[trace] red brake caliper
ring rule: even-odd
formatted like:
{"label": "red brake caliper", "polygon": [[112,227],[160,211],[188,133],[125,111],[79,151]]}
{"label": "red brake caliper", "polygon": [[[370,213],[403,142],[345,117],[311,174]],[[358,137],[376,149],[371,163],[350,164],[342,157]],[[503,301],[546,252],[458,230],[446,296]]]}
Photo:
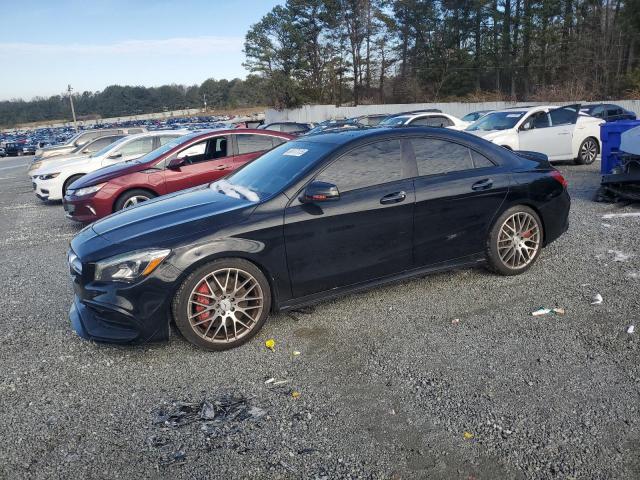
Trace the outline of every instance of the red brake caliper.
{"label": "red brake caliper", "polygon": [[[203,283],[196,289],[196,293],[197,292],[209,295],[213,294],[205,283]],[[196,301],[204,305],[210,305],[211,299],[204,296],[198,295],[196,297]],[[212,311],[208,311],[203,313],[197,317],[198,321],[203,321],[207,319],[211,316]],[[199,312],[207,308],[201,305],[195,305],[195,311]],[[203,322],[204,328],[206,328],[209,322]]]}
{"label": "red brake caliper", "polygon": [[526,239],[527,238],[531,237],[533,233],[533,230],[528,230],[530,231],[524,232],[521,235],[521,237]]}

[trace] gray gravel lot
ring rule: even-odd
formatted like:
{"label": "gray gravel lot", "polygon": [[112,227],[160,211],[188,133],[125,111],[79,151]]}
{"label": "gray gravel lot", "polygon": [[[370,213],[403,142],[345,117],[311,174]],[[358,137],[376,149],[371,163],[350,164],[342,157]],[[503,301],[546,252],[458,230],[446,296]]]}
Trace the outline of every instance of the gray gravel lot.
{"label": "gray gravel lot", "polygon": [[[176,334],[165,344],[120,347],[88,343],[73,335],[66,317],[72,296],[65,255],[70,240],[80,228],[65,218],[60,205],[42,205],[33,195],[25,173],[27,159],[3,159],[0,168],[0,478],[432,478],[488,479],[501,478],[640,478],[640,401],[639,333],[625,333],[630,324],[640,328],[640,217],[602,218],[607,213],[640,212],[638,207],[591,202],[599,181],[598,166],[559,165],[569,182],[573,201],[570,231],[546,250],[528,274],[506,279],[479,269],[443,273],[335,300],[303,311],[272,317],[254,340],[233,352],[211,353],[197,350]],[[259,419],[236,419],[219,425],[198,420],[177,428],[153,423],[158,411],[171,410],[173,402],[199,402],[227,395],[242,396],[267,414]],[[542,306],[566,308],[565,316],[532,317],[529,313]],[[263,383],[270,376],[290,381],[277,391]],[[601,306],[589,304],[596,292],[605,297]],[[275,353],[264,348],[268,337],[276,339]]]}

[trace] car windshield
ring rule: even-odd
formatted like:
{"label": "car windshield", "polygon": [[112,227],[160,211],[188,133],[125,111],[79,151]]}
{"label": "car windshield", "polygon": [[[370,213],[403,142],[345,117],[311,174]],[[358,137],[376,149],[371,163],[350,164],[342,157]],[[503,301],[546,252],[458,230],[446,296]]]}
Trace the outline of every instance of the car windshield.
{"label": "car windshield", "polygon": [[390,126],[401,125],[405,123],[410,117],[408,116],[396,116],[398,117],[393,117],[387,118],[379,123],[380,126]]}
{"label": "car windshield", "polygon": [[489,113],[476,121],[466,128],[466,131],[481,131],[504,130],[513,128],[526,112],[524,111],[504,111],[502,112],[497,112]]}
{"label": "car windshield", "polygon": [[210,188],[233,197],[242,197],[252,201],[265,200],[280,192],[304,175],[319,159],[331,149],[332,145],[316,142],[310,142],[296,141],[283,144],[266,153],[229,176],[224,180],[211,183]]}

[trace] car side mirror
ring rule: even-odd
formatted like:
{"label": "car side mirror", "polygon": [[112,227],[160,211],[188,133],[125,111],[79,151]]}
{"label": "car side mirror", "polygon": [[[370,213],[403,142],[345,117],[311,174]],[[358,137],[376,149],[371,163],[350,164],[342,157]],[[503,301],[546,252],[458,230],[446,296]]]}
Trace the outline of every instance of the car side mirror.
{"label": "car side mirror", "polygon": [[167,167],[168,168],[173,170],[178,169],[186,164],[186,157],[178,158],[180,157],[174,157],[168,162]]}
{"label": "car side mirror", "polygon": [[533,123],[530,121],[526,121],[520,128],[520,130],[523,131],[531,130],[533,127]]}
{"label": "car side mirror", "polygon": [[117,152],[108,156],[109,159],[113,159],[122,158],[122,153],[118,152]]}
{"label": "car side mirror", "polygon": [[339,200],[340,194],[336,185],[330,183],[318,181],[312,181],[305,189],[299,199],[301,203],[313,203]]}

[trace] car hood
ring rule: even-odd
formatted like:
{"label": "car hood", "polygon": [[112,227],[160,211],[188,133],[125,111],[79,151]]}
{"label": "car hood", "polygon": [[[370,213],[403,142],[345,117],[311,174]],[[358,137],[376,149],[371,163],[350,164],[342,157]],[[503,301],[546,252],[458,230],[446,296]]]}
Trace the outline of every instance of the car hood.
{"label": "car hood", "polygon": [[215,230],[244,219],[251,213],[257,204],[248,200],[233,198],[203,186],[160,197],[117,212],[93,224],[92,230],[108,242],[126,244],[127,247],[142,248],[157,246],[171,240],[192,235],[203,230]]}
{"label": "car hood", "polygon": [[149,164],[145,164],[133,162],[123,162],[100,168],[86,175],[85,175],[75,182],[74,188],[82,188],[91,186],[106,182],[114,178],[131,173],[144,170],[149,168]]}
{"label": "car hood", "polygon": [[465,130],[466,132],[485,139],[486,140],[491,141],[500,136],[507,134],[512,130],[507,129],[506,130],[502,130],[480,131],[482,130],[471,131]]}
{"label": "car hood", "polygon": [[70,168],[72,169],[76,167],[83,167],[91,162],[96,161],[96,164],[99,165],[99,159],[95,158],[91,158],[88,156],[85,155],[81,156],[76,156],[64,159],[59,159],[56,157],[50,161],[43,160],[45,164],[33,173],[35,175],[39,175],[59,172]]}

